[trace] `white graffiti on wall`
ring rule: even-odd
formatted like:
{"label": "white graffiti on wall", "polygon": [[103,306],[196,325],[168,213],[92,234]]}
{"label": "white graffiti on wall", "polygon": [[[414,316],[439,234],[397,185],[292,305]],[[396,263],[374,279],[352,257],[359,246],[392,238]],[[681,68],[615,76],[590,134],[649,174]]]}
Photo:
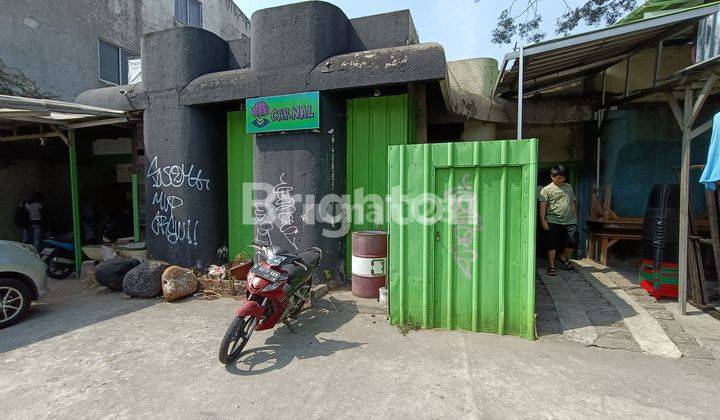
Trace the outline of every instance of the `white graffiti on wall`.
{"label": "white graffiti on wall", "polygon": [[275,198],[273,202],[280,225],[279,230],[292,246],[297,250],[296,241],[296,237],[298,233],[298,228],[293,225],[294,217],[296,210],[296,202],[292,195],[293,187],[289,186],[284,180],[285,174],[280,175],[279,183],[274,186],[273,191]]}
{"label": "white graffiti on wall", "polygon": [[267,197],[263,200],[254,200],[254,213],[255,239],[257,241],[273,244],[271,233],[276,227],[290,245],[297,250],[296,238],[299,232],[298,227],[294,225],[297,208],[297,200],[292,193],[294,188],[285,181],[286,173],[280,175],[279,182],[274,185],[270,184],[262,184],[267,186]]}
{"label": "white graffiti on wall", "polygon": [[448,211],[452,222],[453,244],[452,254],[458,268],[468,279],[472,280],[472,268],[477,259],[477,251],[473,242],[475,233],[480,229],[478,211],[472,183],[470,181],[470,176],[466,174],[462,179],[458,187],[449,189],[445,194],[445,197],[448,202]]}
{"label": "white graffiti on wall", "polygon": [[177,195],[169,194],[166,190],[186,186],[199,191],[206,191],[210,189],[210,180],[202,177],[202,169],[195,169],[195,165],[177,164],[172,164],[161,167],[158,166],[158,156],[151,160],[146,176],[150,181],[150,186],[153,190],[152,206],[156,210],[150,225],[150,229],[155,235],[164,237],[172,245],[185,242],[194,246],[198,246],[198,236],[199,220],[187,217],[180,218],[176,217],[176,210],[184,206],[184,199]]}

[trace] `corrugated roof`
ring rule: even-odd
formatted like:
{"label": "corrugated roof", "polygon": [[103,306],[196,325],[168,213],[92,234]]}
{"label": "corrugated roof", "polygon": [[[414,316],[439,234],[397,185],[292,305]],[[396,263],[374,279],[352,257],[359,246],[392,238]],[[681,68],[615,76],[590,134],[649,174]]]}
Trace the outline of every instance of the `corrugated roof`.
{"label": "corrugated roof", "polygon": [[98,125],[117,123],[127,121],[128,113],[124,111],[96,107],[61,101],[20,97],[4,95],[0,95],[0,124],[4,127],[20,128],[40,124],[51,124],[63,129],[77,128]]}
{"label": "corrugated roof", "polygon": [[639,20],[680,9],[684,9],[701,5],[704,3],[703,0],[648,0],[628,14],[628,15],[619,21],[620,24]]}
{"label": "corrugated roof", "polygon": [[[710,5],[701,6],[655,17],[534,44],[524,48],[524,90],[528,93],[542,89],[571,83],[603,70],[625,59],[634,53],[654,45],[660,41],[692,29],[694,24],[700,19],[720,11],[720,4],[714,3]],[[495,91],[495,95],[512,96],[517,94],[519,52],[515,51],[505,56]],[[505,69],[511,60],[513,64],[510,69]]]}

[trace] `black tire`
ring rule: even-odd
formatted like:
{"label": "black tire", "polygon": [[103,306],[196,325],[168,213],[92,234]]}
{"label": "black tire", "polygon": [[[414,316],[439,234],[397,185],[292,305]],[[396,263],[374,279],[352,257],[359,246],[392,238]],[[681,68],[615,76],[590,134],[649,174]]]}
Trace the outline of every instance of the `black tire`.
{"label": "black tire", "polygon": [[226,365],[231,363],[240,356],[250,338],[252,333],[247,334],[252,324],[253,317],[249,316],[243,318],[236,316],[229,326],[221,343],[219,354],[219,361]]}
{"label": "black tire", "polygon": [[46,272],[49,277],[60,280],[66,278],[72,274],[75,270],[74,264],[59,263],[54,261],[54,257],[63,258],[74,258],[74,256],[68,256],[66,252],[61,251],[63,250],[54,249],[48,256],[46,260],[47,268]]}
{"label": "black tire", "polygon": [[25,284],[20,281],[13,279],[8,279],[0,278],[0,329],[8,327],[17,323],[23,319],[29,311],[32,298],[30,291]]}

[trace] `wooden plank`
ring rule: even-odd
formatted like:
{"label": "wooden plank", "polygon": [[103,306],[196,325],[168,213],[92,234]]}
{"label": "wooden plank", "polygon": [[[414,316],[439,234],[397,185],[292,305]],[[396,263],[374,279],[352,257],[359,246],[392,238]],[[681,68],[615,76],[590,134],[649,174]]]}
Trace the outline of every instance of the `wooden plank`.
{"label": "wooden plank", "polygon": [[45,138],[50,138],[59,137],[58,133],[36,133],[32,134],[19,135],[0,137],[0,142],[7,141],[16,141],[29,140]]}
{"label": "wooden plank", "polygon": [[52,125],[50,125],[50,128],[62,139],[64,143],[68,146],[70,145],[70,141],[68,137],[63,134],[56,126]]}
{"label": "wooden plank", "polygon": [[667,90],[662,92],[663,93],[675,117],[678,124],[681,129],[684,127],[684,120],[683,115],[676,98],[671,90]]}
{"label": "wooden plank", "polygon": [[691,87],[686,87],[685,92],[682,132],[680,184],[679,223],[679,239],[678,246],[679,250],[678,265],[678,284],[679,294],[678,298],[679,310],[682,315],[686,314],[687,287],[688,275],[688,218],[689,196],[689,176],[690,154],[690,133],[689,118],[692,111],[693,92]]}
{"label": "wooden plank", "polygon": [[712,118],[691,131],[689,136],[690,140],[691,140],[702,134],[713,127],[713,118]]}
{"label": "wooden plank", "polygon": [[718,204],[716,200],[718,196],[718,191],[710,191],[706,190],[706,199],[708,211],[708,215],[710,230],[713,252],[716,273],[719,287],[720,285],[720,234],[718,228]]}
{"label": "wooden plank", "polygon": [[603,219],[605,220],[609,220],[610,218],[610,212],[611,200],[612,188],[611,184],[607,184],[605,189],[604,200],[604,208]]}
{"label": "wooden plank", "polygon": [[717,74],[713,71],[709,76],[704,85],[694,105],[693,109],[692,114],[689,120],[689,126],[692,126],[695,121],[699,115],[702,107],[704,105],[707,98],[710,94],[712,90],[717,79]]}

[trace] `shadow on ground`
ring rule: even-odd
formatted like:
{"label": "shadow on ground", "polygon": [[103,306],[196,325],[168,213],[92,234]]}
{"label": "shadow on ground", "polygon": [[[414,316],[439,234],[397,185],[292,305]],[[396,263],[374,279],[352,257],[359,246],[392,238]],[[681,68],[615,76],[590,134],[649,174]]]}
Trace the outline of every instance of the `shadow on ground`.
{"label": "shadow on ground", "polygon": [[[307,359],[328,356],[336,352],[359,347],[368,343],[328,339],[320,336],[324,333],[332,332],[353,319],[360,312],[354,302],[342,301],[329,297],[318,302],[311,308],[301,313],[291,325],[295,332],[291,331],[285,324],[275,328],[273,335],[266,339],[264,345],[247,349],[234,363],[226,366],[226,371],[236,375],[256,375],[283,368],[296,359]],[[252,347],[255,337],[247,344]],[[253,344],[259,345],[259,341]]]}
{"label": "shadow on ground", "polygon": [[0,353],[5,352],[25,346],[97,323],[146,308],[161,301],[157,299],[122,299],[119,293],[98,294],[98,288],[84,285],[75,279],[66,279],[60,281],[49,279],[48,284],[51,291],[45,298],[33,304],[30,312],[23,321],[13,326],[0,330]]}

